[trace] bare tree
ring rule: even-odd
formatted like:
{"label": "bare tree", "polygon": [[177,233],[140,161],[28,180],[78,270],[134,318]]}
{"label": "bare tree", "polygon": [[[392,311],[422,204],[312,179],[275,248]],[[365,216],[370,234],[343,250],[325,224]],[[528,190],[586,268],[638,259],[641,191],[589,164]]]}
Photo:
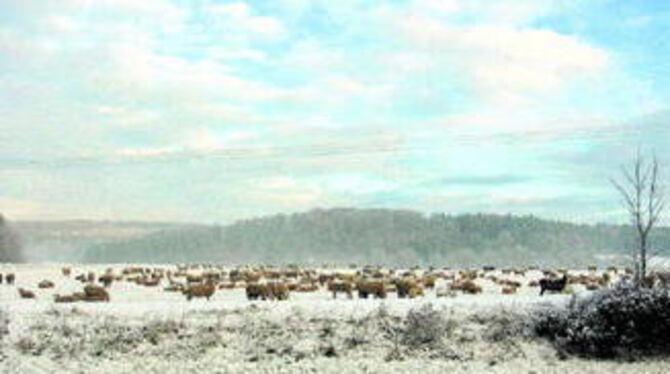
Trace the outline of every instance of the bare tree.
{"label": "bare tree", "polygon": [[658,160],[654,155],[650,161],[645,160],[639,153],[631,167],[622,167],[622,178],[619,182],[616,178],[611,180],[615,187],[620,193],[631,220],[632,225],[636,235],[636,247],[633,258],[635,265],[635,278],[638,283],[645,279],[647,270],[647,263],[650,246],[649,236],[652,230],[659,221],[665,205],[665,198],[662,184],[660,178],[660,169]]}

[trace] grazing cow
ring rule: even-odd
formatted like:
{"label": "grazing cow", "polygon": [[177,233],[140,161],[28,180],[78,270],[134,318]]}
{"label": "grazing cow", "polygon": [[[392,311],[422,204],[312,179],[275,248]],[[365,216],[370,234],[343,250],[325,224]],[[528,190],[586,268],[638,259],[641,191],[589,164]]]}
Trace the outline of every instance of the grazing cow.
{"label": "grazing cow", "polygon": [[10,285],[14,284],[15,280],[15,274],[13,273],[8,273],[5,278],[7,284]]}
{"label": "grazing cow", "polygon": [[98,282],[102,283],[105,288],[108,288],[112,283],[114,279],[114,276],[111,274],[107,273],[107,274],[102,275],[98,278]]}
{"label": "grazing cow", "polygon": [[196,284],[188,286],[183,292],[184,296],[185,294],[189,302],[193,297],[205,297],[209,301],[211,296],[215,293],[216,288],[215,283],[209,282],[202,284]]}
{"label": "grazing cow", "polygon": [[350,300],[353,296],[352,293],[353,289],[353,285],[349,282],[344,281],[335,281],[331,280],[328,284],[328,290],[333,293],[333,299],[336,299],[338,291],[346,294]]}
{"label": "grazing cow", "polygon": [[33,291],[24,289],[23,288],[19,288],[18,291],[21,297],[21,298],[32,299],[36,298],[36,297]]}
{"label": "grazing cow", "polygon": [[289,290],[287,286],[284,282],[280,282],[269,282],[267,285],[271,299],[282,300],[287,300],[289,297]]}
{"label": "grazing cow", "polygon": [[47,288],[52,288],[55,286],[54,282],[48,280],[44,280],[38,283],[38,288],[44,289]]}
{"label": "grazing cow", "polygon": [[482,287],[476,284],[470,279],[465,279],[467,280],[462,280],[454,282],[450,285],[450,290],[455,290],[453,291],[459,290],[465,293],[473,294],[477,294],[483,291]]}
{"label": "grazing cow", "polygon": [[397,294],[399,298],[404,298],[410,295],[411,291],[415,297],[420,294],[423,295],[423,290],[420,285],[415,279],[409,278],[405,278],[403,279],[399,279],[394,282],[397,288]]}
{"label": "grazing cow", "polygon": [[380,298],[382,299],[386,298],[387,294],[385,285],[383,281],[366,281],[362,280],[357,283],[357,287],[358,293],[359,298],[367,299],[368,295],[372,295],[376,298]]}
{"label": "grazing cow", "polygon": [[245,288],[246,294],[248,300],[258,300],[259,298],[266,301],[269,297],[269,293],[266,285],[253,282],[254,283],[248,283]]}
{"label": "grazing cow", "polygon": [[95,285],[91,284],[87,284],[84,288],[84,296],[83,300],[88,301],[109,301],[110,299],[109,295],[106,289],[102,287]]}
{"label": "grazing cow", "polygon": [[567,274],[564,274],[562,278],[556,279],[544,278],[539,281],[540,288],[541,288],[540,295],[541,297],[545,291],[553,291],[560,292],[564,290],[567,283],[567,278],[568,280]]}
{"label": "grazing cow", "polygon": [[71,274],[71,268],[69,267],[63,267],[61,270],[63,276],[68,276],[68,278]]}
{"label": "grazing cow", "polygon": [[289,290],[286,283],[277,281],[273,281],[265,284],[253,283],[248,283],[246,287],[246,293],[248,300],[256,300],[260,298],[262,300],[285,300],[289,298]]}

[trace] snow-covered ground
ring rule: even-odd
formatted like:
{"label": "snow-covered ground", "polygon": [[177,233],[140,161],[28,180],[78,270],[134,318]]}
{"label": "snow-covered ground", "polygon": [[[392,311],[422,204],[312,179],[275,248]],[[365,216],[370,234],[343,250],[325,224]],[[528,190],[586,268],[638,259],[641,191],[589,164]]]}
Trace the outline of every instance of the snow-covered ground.
{"label": "snow-covered ground", "polygon": [[[386,300],[333,298],[329,292],[292,293],[289,301],[247,301],[243,289],[218,290],[210,301],[198,299],[188,302],[181,293],[165,292],[161,287],[146,287],[127,282],[114,282],[110,288],[111,302],[78,302],[74,304],[55,304],[52,294],[68,294],[82,290],[82,284],[74,279],[74,275],[91,271],[100,274],[111,265],[74,265],[71,277],[61,275],[62,264],[2,264],[0,273],[15,272],[16,285],[0,284],[0,307],[7,322],[7,333],[2,337],[0,371],[8,373],[99,373],[316,372],[499,372],[504,373],[628,372],[667,373],[668,362],[659,360],[630,363],[561,359],[549,344],[524,333],[523,318],[530,309],[567,302],[570,295],[538,295],[538,289],[526,286],[527,282],[542,277],[539,271],[528,273],[526,277],[503,276],[524,283],[516,295],[501,295],[499,286],[489,281],[478,281],[484,288],[484,294],[437,298],[431,290],[423,297],[412,299],[397,299],[393,293]],[[17,291],[20,286],[35,291],[37,299],[21,299]],[[52,289],[37,289],[37,282],[45,279],[53,280],[57,286]],[[440,332],[437,340],[415,339],[414,334],[431,334],[432,330]],[[409,315],[418,310],[422,322],[415,327]],[[124,266],[114,265],[117,272]]]}

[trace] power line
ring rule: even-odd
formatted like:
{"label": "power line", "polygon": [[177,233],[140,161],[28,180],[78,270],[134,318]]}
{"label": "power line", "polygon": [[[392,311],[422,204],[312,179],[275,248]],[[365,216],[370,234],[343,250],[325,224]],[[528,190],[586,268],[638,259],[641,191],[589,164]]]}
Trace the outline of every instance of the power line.
{"label": "power line", "polygon": [[[17,168],[53,168],[96,165],[106,166],[155,164],[212,159],[220,159],[237,161],[252,160],[265,160],[295,158],[313,158],[349,156],[364,156],[372,154],[394,154],[425,151],[445,151],[445,145],[416,145],[412,146],[397,144],[403,141],[389,141],[394,144],[350,144],[322,143],[299,146],[286,146],[231,148],[202,151],[184,149],[173,151],[159,152],[154,155],[84,156],[43,159],[16,158],[0,159],[0,169]],[[612,129],[603,128],[595,129],[572,129],[568,131],[552,132],[537,130],[490,134],[446,134],[449,145],[466,146],[488,141],[494,141],[502,145],[511,145],[521,143],[525,145],[533,145],[541,141],[572,142],[580,140],[596,140],[600,142],[609,142],[628,143],[631,136],[642,135],[640,129],[628,127]],[[668,132],[670,128],[659,126],[658,131]]]}

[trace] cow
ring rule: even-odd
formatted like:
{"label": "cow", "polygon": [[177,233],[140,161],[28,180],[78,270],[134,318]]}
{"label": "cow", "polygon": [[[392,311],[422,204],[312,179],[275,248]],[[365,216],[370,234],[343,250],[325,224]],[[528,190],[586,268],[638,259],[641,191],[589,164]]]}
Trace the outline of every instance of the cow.
{"label": "cow", "polygon": [[254,282],[247,284],[245,288],[246,294],[248,300],[258,300],[259,298],[262,300],[267,300],[269,297],[269,293],[266,284],[261,284]]}
{"label": "cow", "polygon": [[415,296],[423,294],[423,290],[421,286],[418,281],[412,278],[405,278],[403,279],[399,279],[395,281],[395,283],[397,290],[397,294],[399,298],[404,298],[410,295],[411,292]]}
{"label": "cow", "polygon": [[212,296],[215,292],[216,288],[215,284],[211,282],[206,283],[189,285],[185,290],[184,288],[183,294],[186,295],[188,302],[194,297],[205,297],[209,301]]}
{"label": "cow", "polygon": [[275,281],[277,282],[270,282],[266,285],[269,291],[270,297],[271,299],[282,300],[287,300],[289,297],[289,290],[286,284],[283,282]]}
{"label": "cow", "polygon": [[473,294],[477,294],[483,291],[482,287],[476,284],[470,279],[465,279],[467,280],[462,280],[454,282],[450,285],[450,290],[455,290],[453,291],[459,290],[465,293]]}
{"label": "cow", "polygon": [[109,294],[105,288],[92,284],[87,284],[84,288],[84,296],[83,300],[88,301],[109,301],[110,299]]}
{"label": "cow", "polygon": [[352,293],[354,287],[350,282],[342,281],[334,281],[332,280],[328,282],[328,290],[333,293],[333,299],[336,299],[338,291],[346,294],[350,300],[353,296]]}
{"label": "cow", "polygon": [[567,283],[568,277],[565,273],[562,278],[556,279],[548,278],[544,278],[539,281],[540,289],[541,287],[540,296],[542,296],[545,291],[551,291],[560,292],[564,290]]}
{"label": "cow", "polygon": [[23,288],[19,288],[18,291],[21,297],[21,298],[32,299],[36,298],[36,297],[33,291],[24,289]]}
{"label": "cow", "polygon": [[44,280],[38,283],[38,288],[44,289],[47,288],[52,288],[55,286],[54,282],[48,280]]}
{"label": "cow", "polygon": [[357,283],[357,287],[358,293],[359,298],[367,299],[368,295],[372,295],[376,298],[380,298],[382,299],[386,298],[387,294],[385,285],[383,281],[370,281],[362,280]]}
{"label": "cow", "polygon": [[99,277],[98,278],[98,282],[102,283],[105,288],[109,288],[112,283],[114,279],[114,277],[112,274],[108,273],[106,274],[104,274]]}
{"label": "cow", "polygon": [[14,284],[15,280],[15,274],[13,273],[8,273],[5,278],[7,284],[10,285]]}

